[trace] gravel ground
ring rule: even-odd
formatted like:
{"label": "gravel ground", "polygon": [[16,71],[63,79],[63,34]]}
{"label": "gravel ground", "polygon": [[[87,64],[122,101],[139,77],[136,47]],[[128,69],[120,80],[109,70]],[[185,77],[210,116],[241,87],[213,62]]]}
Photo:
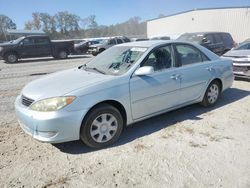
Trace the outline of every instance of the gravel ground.
{"label": "gravel ground", "polygon": [[16,64],[7,64],[0,60],[0,112],[1,116],[0,123],[0,187],[133,187],[220,187],[233,188],[237,187],[244,188],[250,187],[250,86],[250,82],[244,81],[235,81],[232,88],[223,93],[216,107],[207,109],[197,105],[193,105],[143,121],[128,127],[123,133],[121,139],[114,146],[101,150],[91,150],[78,141],[53,145],[38,142],[27,135],[19,128],[14,112],[14,100],[25,84],[45,74],[74,67],[90,60],[90,56],[79,56],[64,60],[54,60],[49,58],[30,60],[26,60]]}

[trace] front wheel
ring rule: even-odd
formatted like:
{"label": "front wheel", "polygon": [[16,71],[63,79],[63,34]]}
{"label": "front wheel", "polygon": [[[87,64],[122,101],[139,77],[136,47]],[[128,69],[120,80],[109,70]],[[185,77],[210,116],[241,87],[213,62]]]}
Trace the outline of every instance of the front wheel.
{"label": "front wheel", "polygon": [[81,127],[80,136],[81,140],[88,146],[92,148],[101,148],[106,147],[112,144],[119,139],[120,136],[123,129],[123,126],[124,122],[122,117],[119,111],[114,107],[110,105],[106,104],[102,104],[100,105],[99,105],[89,112],[87,116],[83,122]]}
{"label": "front wheel", "polygon": [[210,83],[207,89],[202,102],[201,104],[206,107],[212,106],[215,105],[219,97],[221,88],[220,89],[220,85],[218,81],[214,81]]}
{"label": "front wheel", "polygon": [[9,53],[5,55],[5,61],[9,63],[16,63],[18,60],[18,58],[16,54],[14,53]]}

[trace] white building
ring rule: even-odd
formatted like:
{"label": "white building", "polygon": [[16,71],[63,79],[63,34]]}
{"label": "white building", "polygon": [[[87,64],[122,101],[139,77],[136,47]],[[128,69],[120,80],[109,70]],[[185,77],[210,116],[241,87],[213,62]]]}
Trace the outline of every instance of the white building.
{"label": "white building", "polygon": [[147,34],[148,38],[160,36],[169,36],[175,38],[184,33],[189,32],[217,31],[224,32],[228,32],[232,35],[233,39],[237,42],[241,42],[250,37],[250,6],[248,7],[236,7],[224,8],[202,9],[196,9],[160,18],[149,20],[147,22]]}

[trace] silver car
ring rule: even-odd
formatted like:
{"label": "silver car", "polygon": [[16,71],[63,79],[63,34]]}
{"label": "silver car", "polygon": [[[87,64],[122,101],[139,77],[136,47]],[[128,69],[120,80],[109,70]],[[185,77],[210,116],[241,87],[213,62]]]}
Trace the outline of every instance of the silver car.
{"label": "silver car", "polygon": [[202,46],[186,42],[168,41],[147,41],[127,43],[122,44],[112,47],[96,57],[86,64],[76,68],[51,74],[34,81],[25,86],[21,93],[17,98],[15,104],[16,113],[19,123],[23,130],[34,138],[43,142],[56,143],[81,139],[86,145],[95,148],[105,147],[117,141],[122,131],[125,126],[171,110],[195,103],[200,103],[205,106],[210,106],[215,105],[221,92],[230,87],[234,79],[231,60],[222,59]]}
{"label": "silver car", "polygon": [[239,46],[238,47],[231,50],[224,54],[223,57],[227,58],[231,58],[233,61],[233,71],[236,77],[249,78],[250,78],[250,42],[246,42],[244,43],[243,43]]}

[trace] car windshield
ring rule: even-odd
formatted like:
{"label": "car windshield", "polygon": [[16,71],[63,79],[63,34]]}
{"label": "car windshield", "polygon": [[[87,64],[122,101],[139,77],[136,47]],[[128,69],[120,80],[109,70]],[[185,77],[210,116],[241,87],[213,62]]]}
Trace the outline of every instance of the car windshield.
{"label": "car windshield", "polygon": [[142,47],[121,46],[114,46],[107,50],[97,56],[84,66],[81,67],[86,70],[93,70],[104,74],[113,75],[121,75],[128,71],[132,66],[142,55],[147,49],[148,48]]}
{"label": "car windshield", "polygon": [[187,41],[192,42],[200,43],[204,37],[202,34],[184,34],[180,36],[177,40]]}
{"label": "car windshield", "polygon": [[10,43],[17,44],[22,41],[25,37],[21,37],[15,40],[10,41]]}

